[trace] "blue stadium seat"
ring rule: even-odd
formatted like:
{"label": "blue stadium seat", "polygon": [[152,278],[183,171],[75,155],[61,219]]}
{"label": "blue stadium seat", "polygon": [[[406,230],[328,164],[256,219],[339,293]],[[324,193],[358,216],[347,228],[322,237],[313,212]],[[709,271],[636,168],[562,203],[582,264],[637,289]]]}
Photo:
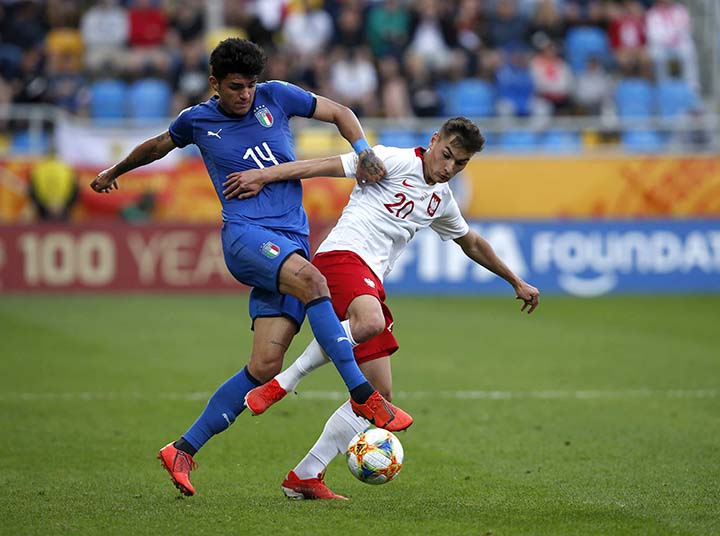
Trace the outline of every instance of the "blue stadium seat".
{"label": "blue stadium seat", "polygon": [[[378,144],[392,147],[401,147],[408,148],[416,146],[418,137],[415,133],[408,129],[384,129],[379,131],[377,141]],[[423,145],[427,143],[426,141]]]}
{"label": "blue stadium seat", "polygon": [[487,82],[480,79],[470,78],[468,79],[460,80],[449,87],[445,94],[446,99],[445,104],[445,115],[454,116],[460,115],[470,117],[489,117],[495,115],[495,95],[493,86]]}
{"label": "blue stadium seat", "polygon": [[582,147],[582,143],[579,132],[574,131],[550,130],[543,134],[539,143],[541,151],[549,153],[577,153],[581,151]]}
{"label": "blue stadium seat", "polygon": [[537,150],[537,136],[535,132],[529,131],[505,131],[499,135],[496,146],[499,150],[507,152],[531,152]]}
{"label": "blue stadium seat", "polygon": [[588,58],[595,57],[599,59],[602,63],[606,63],[610,57],[610,49],[608,37],[604,31],[599,28],[581,26],[569,30],[565,42],[565,54],[568,62],[573,72],[578,73],[584,71]]}
{"label": "blue stadium seat", "polygon": [[39,136],[33,137],[29,131],[19,131],[12,134],[11,142],[10,153],[18,155],[39,154],[43,154],[48,152],[50,148],[50,135],[45,132],[40,132]]}
{"label": "blue stadium seat", "polygon": [[125,117],[125,109],[127,94],[127,85],[123,82],[119,80],[109,79],[104,79],[95,82],[90,86],[91,93],[90,116],[95,119],[119,119]]}
{"label": "blue stadium seat", "polygon": [[682,116],[686,114],[697,105],[697,100],[694,93],[688,84],[684,80],[674,79],[664,80],[659,81],[656,89],[657,107],[660,116],[664,118],[672,118]]}
{"label": "blue stadium seat", "polygon": [[661,152],[664,148],[664,144],[662,136],[657,132],[653,130],[636,130],[624,132],[621,136],[621,144],[624,150],[635,153],[656,153]]}
{"label": "blue stadium seat", "polygon": [[136,119],[163,119],[169,117],[171,104],[172,92],[168,83],[163,80],[154,78],[148,78],[136,81],[130,86],[129,97],[129,117]]}
{"label": "blue stadium seat", "polygon": [[618,82],[615,91],[615,100],[619,117],[625,117],[646,118],[652,115],[654,102],[652,85],[646,79],[634,79],[628,78]]}

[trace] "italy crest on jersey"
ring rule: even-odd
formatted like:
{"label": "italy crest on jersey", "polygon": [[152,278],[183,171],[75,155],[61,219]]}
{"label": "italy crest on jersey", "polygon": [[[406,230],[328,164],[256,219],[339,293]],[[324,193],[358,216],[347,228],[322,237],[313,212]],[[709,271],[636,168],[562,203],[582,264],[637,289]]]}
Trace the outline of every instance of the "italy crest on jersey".
{"label": "italy crest on jersey", "polygon": [[253,112],[258,121],[263,127],[270,128],[274,124],[274,119],[269,109],[264,105],[262,105]]}
{"label": "italy crest on jersey", "polygon": [[274,243],[268,241],[261,245],[261,252],[267,257],[272,259],[278,256],[280,252],[280,248]]}

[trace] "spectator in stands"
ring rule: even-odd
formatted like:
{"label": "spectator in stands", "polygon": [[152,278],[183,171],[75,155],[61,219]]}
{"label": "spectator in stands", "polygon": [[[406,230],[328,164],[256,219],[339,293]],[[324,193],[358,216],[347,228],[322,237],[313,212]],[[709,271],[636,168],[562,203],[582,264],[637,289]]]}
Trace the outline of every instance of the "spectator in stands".
{"label": "spectator in stands", "polygon": [[75,171],[67,164],[52,154],[41,160],[31,168],[29,178],[29,193],[30,199],[36,210],[38,217],[45,221],[63,221],[69,219],[72,208],[77,198],[78,187]]}
{"label": "spectator in stands", "polygon": [[488,42],[489,21],[481,0],[460,0],[455,17],[455,25],[458,43],[463,49],[471,53],[477,53],[487,46]]}
{"label": "spectator in stands", "polygon": [[349,48],[364,46],[366,42],[365,33],[365,29],[363,23],[363,15],[360,7],[354,4],[347,4],[342,6],[335,22],[335,27],[333,40],[333,44]]}
{"label": "spectator in stands", "polygon": [[27,49],[23,50],[19,67],[19,72],[17,78],[11,82],[13,89],[13,101],[17,103],[42,103],[47,102],[48,81],[45,66],[45,58],[41,46],[35,46]]}
{"label": "spectator in stands", "polygon": [[399,61],[393,56],[389,55],[379,60],[380,90],[380,95],[381,111],[383,116],[389,118],[413,117],[413,112],[410,100],[408,84],[406,79],[401,73]]}
{"label": "spectator in stands", "polygon": [[646,63],[649,59],[645,47],[646,42],[645,27],[645,10],[642,4],[637,0],[623,0],[622,4],[609,4],[608,11],[608,17],[609,21],[608,32],[609,41],[618,63],[623,67],[630,65]]}
{"label": "spectator in stands", "polygon": [[183,43],[181,47],[181,57],[179,63],[174,66],[173,87],[175,94],[174,110],[178,112],[185,108],[199,103],[207,99],[207,71],[208,59],[203,41],[199,39]]}
{"label": "spectator in stands", "polygon": [[558,47],[552,40],[541,44],[540,51],[532,58],[530,66],[533,82],[537,96],[550,105],[555,113],[569,112],[571,102],[570,99],[573,87],[574,81],[570,66],[559,56]]}
{"label": "spectator in stands", "polygon": [[602,114],[609,110],[612,104],[613,92],[613,83],[612,78],[607,72],[603,64],[598,58],[591,56],[588,60],[584,71],[578,74],[574,90],[573,97],[575,108],[575,112],[581,115],[597,115]]}
{"label": "spectator in stands", "polygon": [[202,39],[205,28],[205,8],[204,3],[200,0],[179,0],[171,3],[171,10],[169,13],[169,24],[178,34],[180,40],[184,43],[197,40]]}
{"label": "spectator in stands", "polygon": [[562,15],[557,6],[555,0],[539,0],[536,6],[536,9],[531,19],[528,32],[530,44],[537,47],[538,43],[542,43],[548,40],[556,42],[563,42],[567,32],[567,26]]}
{"label": "spectator in stands", "polygon": [[529,67],[528,51],[523,47],[515,47],[502,55],[503,61],[495,73],[497,93],[497,113],[502,116],[526,116],[531,115],[534,98],[534,88],[533,79]]}
{"label": "spectator in stands", "polygon": [[369,10],[366,29],[367,41],[375,58],[390,55],[401,57],[410,40],[411,30],[411,18],[409,10],[397,0],[387,0],[383,2],[375,3]]}
{"label": "spectator in stands", "polygon": [[419,117],[436,117],[442,114],[443,101],[435,83],[434,79],[430,72],[425,68],[425,64],[421,57],[409,53],[404,63],[406,70],[410,92],[411,103],[414,114]]}
{"label": "spectator in stands", "polygon": [[517,7],[516,0],[498,0],[495,12],[491,17],[489,34],[490,46],[499,49],[505,49],[523,46],[526,44],[526,39],[530,27],[528,19],[518,12]]}
{"label": "spectator in stands", "polygon": [[132,47],[156,47],[164,44],[165,39],[168,28],[168,21],[164,10],[154,4],[153,0],[133,0],[128,11],[129,27],[129,45]]}
{"label": "spectator in stands", "polygon": [[24,50],[36,47],[41,46],[46,34],[46,29],[43,23],[43,17],[41,11],[41,6],[40,2],[24,1],[16,2],[5,2],[5,15],[3,20],[0,20],[0,34],[4,43],[16,45]]}
{"label": "spectator in stands", "polygon": [[59,51],[48,54],[46,71],[48,83],[47,101],[75,114],[85,106],[88,95],[86,90],[87,82],[83,73],[81,57]]}
{"label": "spectator in stands", "polygon": [[668,78],[668,61],[674,58],[682,63],[683,76],[693,90],[698,91],[699,87],[698,69],[695,46],[692,37],[692,31],[689,13],[685,6],[673,0],[655,0],[653,6],[648,10],[646,19],[647,41],[650,55],[655,67],[655,73],[658,80]]}
{"label": "spectator in stands", "polygon": [[364,47],[349,50],[338,46],[335,50],[330,68],[330,81],[333,95],[341,102],[352,109],[359,116],[374,116],[377,111],[377,101],[376,94],[378,87],[378,77],[368,49]]}
{"label": "spectator in stands", "polygon": [[121,65],[124,51],[129,35],[129,23],[127,11],[119,4],[118,0],[101,0],[86,11],[81,18],[80,25],[85,51],[85,63],[89,69],[94,70],[109,64],[116,67]]}
{"label": "spectator in stands", "polygon": [[322,3],[317,0],[299,0],[297,9],[293,10],[286,18],[282,28],[285,50],[296,55],[298,61],[308,66],[315,55],[327,52],[327,47],[333,37],[333,21],[329,14],[320,7]]}
{"label": "spectator in stands", "polygon": [[444,68],[451,59],[451,51],[457,44],[457,31],[448,8],[449,4],[437,2],[433,0],[418,0],[413,7],[410,32],[411,38],[408,49],[414,54],[422,58],[427,68],[431,70],[438,70]]}

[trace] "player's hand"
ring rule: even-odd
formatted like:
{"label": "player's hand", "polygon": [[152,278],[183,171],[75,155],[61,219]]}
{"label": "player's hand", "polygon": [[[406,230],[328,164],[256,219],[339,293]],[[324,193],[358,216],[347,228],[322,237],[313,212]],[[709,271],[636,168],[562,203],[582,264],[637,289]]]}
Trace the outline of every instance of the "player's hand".
{"label": "player's hand", "polygon": [[99,193],[110,193],[112,189],[118,190],[119,187],[117,179],[112,171],[111,167],[100,172],[91,183],[90,186],[93,190]]}
{"label": "player's hand", "polygon": [[257,195],[267,182],[263,169],[250,169],[244,171],[231,173],[226,177],[227,179],[223,184],[223,194],[226,199],[234,198],[243,199]]}
{"label": "player's hand", "polygon": [[382,161],[377,156],[372,149],[367,149],[360,152],[359,156],[358,165],[356,171],[356,177],[357,183],[361,186],[368,184],[373,184],[378,182],[386,176],[387,171]]}
{"label": "player's hand", "polygon": [[519,285],[515,286],[516,298],[524,301],[521,311],[525,311],[527,307],[527,314],[532,313],[539,304],[539,290],[533,286],[521,280]]}

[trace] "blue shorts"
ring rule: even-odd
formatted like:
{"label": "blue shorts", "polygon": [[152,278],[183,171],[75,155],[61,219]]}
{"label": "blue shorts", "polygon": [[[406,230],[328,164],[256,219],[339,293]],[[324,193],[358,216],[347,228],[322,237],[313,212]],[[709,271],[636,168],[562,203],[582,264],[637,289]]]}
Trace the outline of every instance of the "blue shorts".
{"label": "blue shorts", "polygon": [[307,236],[287,231],[275,230],[251,224],[232,222],[225,222],[221,233],[224,257],[227,266],[232,275],[240,282],[252,288],[249,301],[249,310],[251,318],[285,316],[295,321],[299,329],[305,319],[305,308],[303,303],[293,296],[281,294],[278,290],[279,272],[285,260],[293,253],[297,253],[305,258],[309,258],[309,245]]}

